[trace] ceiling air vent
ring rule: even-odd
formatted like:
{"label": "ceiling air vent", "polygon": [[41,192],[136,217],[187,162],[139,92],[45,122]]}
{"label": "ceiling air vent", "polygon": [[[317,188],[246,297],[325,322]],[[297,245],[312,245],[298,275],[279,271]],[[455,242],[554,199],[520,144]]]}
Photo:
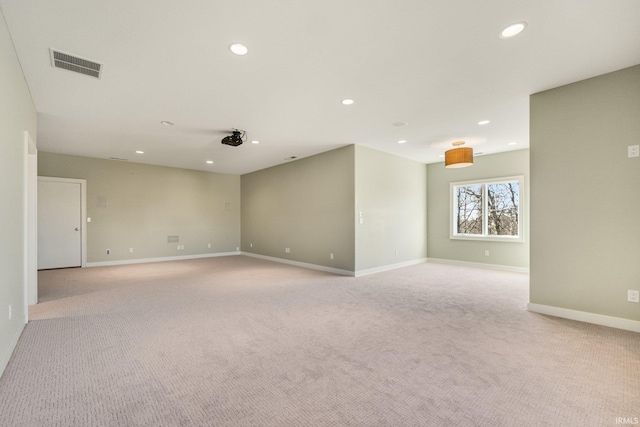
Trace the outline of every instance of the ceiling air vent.
{"label": "ceiling air vent", "polygon": [[52,66],[58,68],[60,68],[97,78],[101,78],[102,64],[92,61],[84,59],[65,53],[50,49]]}

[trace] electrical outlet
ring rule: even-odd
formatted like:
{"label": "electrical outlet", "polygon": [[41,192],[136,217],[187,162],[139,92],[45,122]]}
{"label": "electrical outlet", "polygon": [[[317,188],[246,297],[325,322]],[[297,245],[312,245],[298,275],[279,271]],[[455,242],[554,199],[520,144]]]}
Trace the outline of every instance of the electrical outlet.
{"label": "electrical outlet", "polygon": [[488,257],[489,255],[490,257],[490,252],[489,250],[485,250],[484,253],[484,255]]}
{"label": "electrical outlet", "polygon": [[252,242],[251,244],[250,242],[250,248],[254,247],[253,246]]}
{"label": "electrical outlet", "polygon": [[129,253],[133,253],[134,252],[133,248],[129,248]]}
{"label": "electrical outlet", "polygon": [[639,157],[640,155],[640,145],[635,145],[631,146],[628,146],[628,157],[630,158],[635,157]]}
{"label": "electrical outlet", "polygon": [[211,248],[212,246],[212,244],[210,243],[208,243],[208,248]]}
{"label": "electrical outlet", "polygon": [[109,255],[110,253],[110,249],[106,249],[106,254]]}
{"label": "electrical outlet", "polygon": [[636,290],[628,290],[628,301],[630,302],[639,303],[640,301],[640,291]]}
{"label": "electrical outlet", "polygon": [[395,251],[395,256],[398,256],[399,252],[399,251],[397,248]]}
{"label": "electrical outlet", "polygon": [[334,258],[334,254],[332,253],[330,253],[330,259],[333,260]]}
{"label": "electrical outlet", "polygon": [[8,319],[11,320],[12,318],[12,307],[11,303],[8,307]]}
{"label": "electrical outlet", "polygon": [[290,253],[290,248],[285,248],[285,253]]}

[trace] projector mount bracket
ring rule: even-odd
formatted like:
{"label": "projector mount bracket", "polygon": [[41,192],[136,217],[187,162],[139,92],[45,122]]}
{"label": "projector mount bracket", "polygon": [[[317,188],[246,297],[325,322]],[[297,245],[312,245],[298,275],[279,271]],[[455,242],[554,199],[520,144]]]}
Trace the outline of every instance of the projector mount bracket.
{"label": "projector mount bracket", "polygon": [[246,131],[238,130],[240,129],[233,128],[231,135],[227,136],[222,139],[221,143],[225,145],[235,146],[236,147],[242,144],[246,139]]}

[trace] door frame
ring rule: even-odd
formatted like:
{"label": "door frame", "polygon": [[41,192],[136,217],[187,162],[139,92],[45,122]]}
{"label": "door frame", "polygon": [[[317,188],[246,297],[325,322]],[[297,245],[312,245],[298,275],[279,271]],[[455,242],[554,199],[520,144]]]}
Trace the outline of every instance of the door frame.
{"label": "door frame", "polygon": [[87,181],[83,179],[77,179],[54,177],[38,176],[38,181],[56,182],[73,183],[80,184],[81,190],[81,224],[80,228],[81,238],[81,267],[86,267],[87,259],[87,233],[85,232],[87,221],[86,198],[86,191]]}
{"label": "door frame", "polygon": [[25,162],[24,169],[25,176],[24,180],[25,184],[24,207],[25,214],[24,247],[24,276],[25,314],[25,324],[28,320],[28,306],[37,303],[38,299],[37,266],[37,150],[36,145],[29,132],[25,129],[24,134]]}

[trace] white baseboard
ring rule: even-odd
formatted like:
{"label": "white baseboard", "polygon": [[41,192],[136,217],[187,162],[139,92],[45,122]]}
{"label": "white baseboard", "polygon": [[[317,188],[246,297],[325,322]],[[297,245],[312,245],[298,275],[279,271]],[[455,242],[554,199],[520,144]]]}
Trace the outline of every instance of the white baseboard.
{"label": "white baseboard", "polygon": [[392,264],[373,268],[361,270],[357,270],[355,273],[355,277],[359,277],[362,276],[396,269],[410,266],[427,262],[427,258],[421,258],[419,259],[413,260],[400,263]]}
{"label": "white baseboard", "polygon": [[604,326],[631,331],[636,332],[640,332],[640,321],[633,320],[592,313],[563,308],[532,303],[527,303],[527,310],[533,312],[546,315],[584,322]]}
{"label": "white baseboard", "polygon": [[431,258],[427,258],[427,262],[454,265],[468,267],[488,269],[515,272],[529,274],[529,268],[523,267],[519,267],[504,265],[471,262],[445,259]]}
{"label": "white baseboard", "polygon": [[205,258],[226,256],[239,255],[242,253],[235,251],[233,252],[214,253],[179,256],[163,257],[149,258],[137,259],[121,260],[97,262],[91,262],[86,264],[86,267],[92,267],[109,266],[133,264],[146,263],[161,262],[183,260]]}
{"label": "white baseboard", "polygon": [[347,270],[333,268],[324,266],[301,262],[268,256],[247,252],[242,252],[242,255],[271,261],[281,263],[322,271],[340,275],[349,276],[354,276],[354,272]]}
{"label": "white baseboard", "polygon": [[14,336],[12,340],[9,344],[5,352],[0,360],[0,377],[1,377],[5,369],[8,364],[13,353],[16,347],[20,337],[24,329],[25,324],[21,324]]}

